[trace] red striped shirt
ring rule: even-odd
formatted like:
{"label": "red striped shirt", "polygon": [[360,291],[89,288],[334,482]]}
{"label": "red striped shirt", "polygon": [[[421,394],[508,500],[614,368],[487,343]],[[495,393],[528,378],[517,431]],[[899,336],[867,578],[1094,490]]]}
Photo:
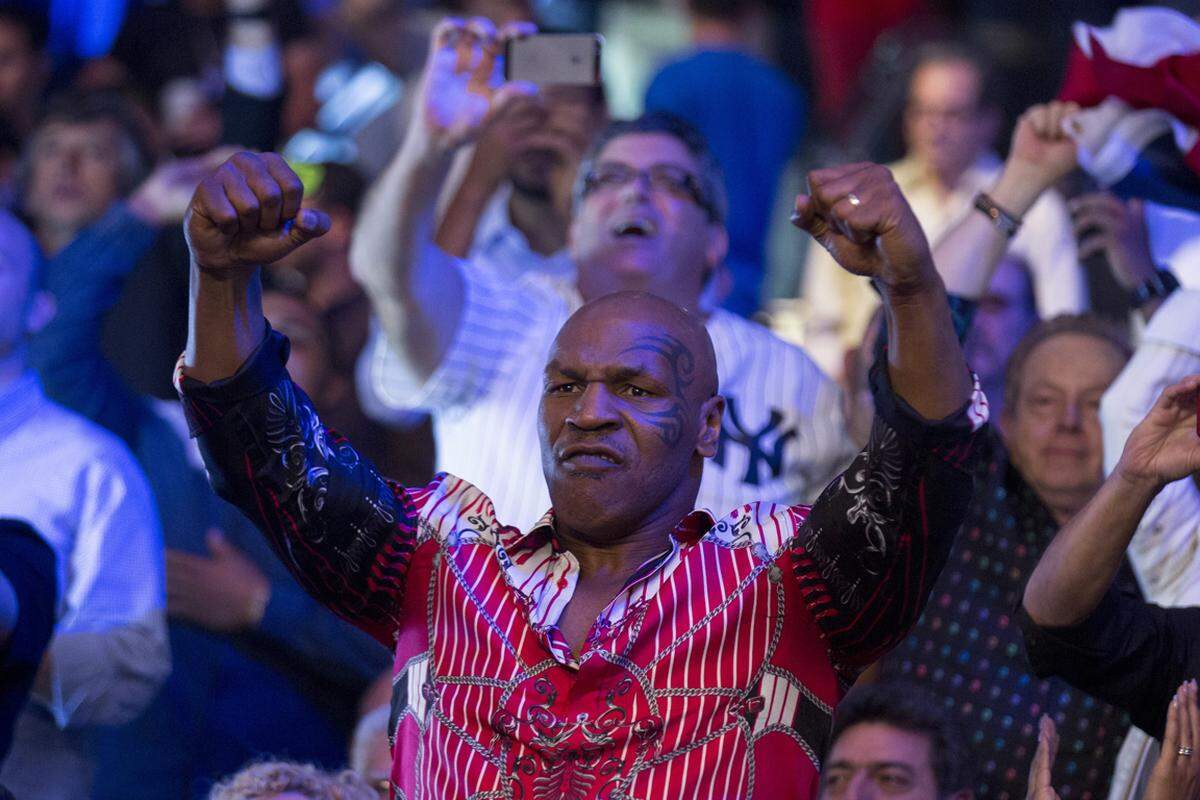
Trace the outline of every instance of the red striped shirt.
{"label": "red striped shirt", "polygon": [[395,648],[393,793],[397,798],[766,798],[814,796],[833,709],[849,681],[904,636],[921,611],[970,499],[972,442],[987,413],[981,393],[953,419],[927,425],[891,394],[884,374],[874,376],[879,415],[871,442],[812,508],[749,503],[716,521],[705,512],[693,512],[677,525],[660,555],[643,565],[595,621],[577,660],[556,625],[575,588],[579,564],[555,539],[553,512],[527,533],[500,524],[484,492],[446,474],[421,489],[406,489],[385,481],[345,442],[323,428],[312,407],[281,370],[287,347],[273,334],[242,374],[208,387],[183,379],[182,392],[216,488],[254,518],[301,583],[328,606]]}

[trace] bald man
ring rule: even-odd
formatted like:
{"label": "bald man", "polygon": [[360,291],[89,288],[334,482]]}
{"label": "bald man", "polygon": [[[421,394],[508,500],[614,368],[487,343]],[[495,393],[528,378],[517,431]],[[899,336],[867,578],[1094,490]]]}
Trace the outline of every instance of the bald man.
{"label": "bald man", "polygon": [[216,488],[255,521],[305,588],[395,651],[392,784],[395,797],[814,797],[833,707],[860,670],[900,640],[916,619],[962,518],[972,488],[968,462],[987,407],[965,365],[924,237],[886,169],[860,164],[810,174],[813,195],[797,198],[795,218],[849,269],[877,280],[885,300],[889,358],[872,372],[877,416],[869,445],[812,507],[751,503],[716,519],[694,507],[705,461],[717,451],[723,407],[711,343],[703,323],[666,300],[641,293],[610,294],[585,305],[567,320],[551,348],[539,410],[540,451],[554,509],[527,531],[503,525],[485,491],[447,473],[416,489],[389,483],[345,441],[323,427],[309,400],[286,376],[287,341],[265,325],[258,269],[328,230],[328,218],[301,205],[301,184],[278,156],[238,154],[198,187],[186,225],[192,256],[192,336],[180,370],[180,392]]}

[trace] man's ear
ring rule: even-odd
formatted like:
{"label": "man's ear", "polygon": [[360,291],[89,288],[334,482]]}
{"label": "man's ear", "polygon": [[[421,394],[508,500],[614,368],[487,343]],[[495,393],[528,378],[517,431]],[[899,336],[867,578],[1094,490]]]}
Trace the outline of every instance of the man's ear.
{"label": "man's ear", "polygon": [[57,314],[57,304],[54,295],[44,290],[37,290],[31,297],[25,313],[25,331],[27,335],[33,335],[38,333],[50,323]]}
{"label": "man's ear", "polygon": [[705,401],[700,407],[701,425],[697,438],[696,447],[696,452],[704,458],[713,458],[716,454],[720,440],[722,419],[725,407],[725,400],[719,393]]}
{"label": "man's ear", "polygon": [[724,263],[729,247],[729,239],[727,230],[722,223],[710,222],[707,227],[707,237],[705,251],[706,264],[710,270],[714,270]]}

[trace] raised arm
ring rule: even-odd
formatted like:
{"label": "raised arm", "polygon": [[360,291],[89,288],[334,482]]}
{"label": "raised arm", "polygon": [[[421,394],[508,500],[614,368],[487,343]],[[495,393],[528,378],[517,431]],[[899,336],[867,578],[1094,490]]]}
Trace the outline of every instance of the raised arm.
{"label": "raised arm", "polygon": [[284,369],[287,353],[286,339],[268,329],[261,310],[260,265],[270,263],[328,230],[329,217],[310,209],[301,210],[301,182],[277,154],[237,154],[198,187],[185,226],[192,258],[190,337],[181,366],[180,388],[193,433],[198,436],[210,477],[219,494],[241,509],[266,535],[270,545],[307,592],[388,645],[396,624],[407,568],[417,541],[415,510],[408,493],[389,484],[343,440],[325,430],[307,397],[291,383]]}
{"label": "raised arm", "polygon": [[435,30],[411,125],[399,152],[369,192],[355,229],[350,252],[351,269],[365,290],[388,341],[418,377],[428,377],[440,363],[459,325],[464,299],[464,286],[456,259],[439,248],[434,240],[436,201],[447,179],[456,151],[476,136],[484,122],[515,98],[530,91],[527,87],[502,83],[498,74],[504,38],[531,33],[531,26],[514,24],[498,35],[491,23],[478,17],[466,23],[452,19],[442,21]]}
{"label": "raised arm", "polygon": [[800,538],[795,570],[816,621],[824,628],[835,665],[847,679],[899,641],[917,619],[964,516],[972,494],[971,460],[974,436],[987,420],[987,407],[965,363],[942,285],[931,259],[926,240],[909,207],[886,168],[860,163],[810,174],[810,195],[797,198],[796,223],[811,233],[847,271],[873,278],[882,293],[888,334],[886,363],[876,363],[871,375],[877,416],[867,447],[811,508]]}
{"label": "raised arm", "polygon": [[1089,503],[1058,533],[1041,558],[1029,580],[1024,593],[1024,607],[1031,620],[1039,626],[1060,627],[1078,624],[1096,609],[1111,584],[1129,543],[1150,503],[1167,484],[1200,470],[1200,439],[1196,433],[1196,403],[1200,385],[1200,376],[1192,376],[1166,388],[1145,418],[1130,434],[1118,463]]}
{"label": "raised arm", "polygon": [[[1074,104],[1055,102],[1031,107],[1021,117],[1014,132],[1010,153],[997,184],[987,194],[999,208],[1016,219],[1024,217],[1041,195],[1076,165],[1075,144],[1063,131],[1064,121],[1078,109]],[[994,272],[1009,247],[1010,239],[995,223],[981,212],[973,211],[940,238],[933,250],[933,258],[950,294],[974,300],[984,296]]]}

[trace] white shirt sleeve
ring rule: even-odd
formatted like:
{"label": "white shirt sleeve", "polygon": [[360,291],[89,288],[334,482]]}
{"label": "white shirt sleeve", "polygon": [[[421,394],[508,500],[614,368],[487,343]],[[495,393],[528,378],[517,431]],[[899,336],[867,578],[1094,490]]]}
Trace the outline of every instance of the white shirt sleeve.
{"label": "white shirt sleeve", "polygon": [[[1165,387],[1186,376],[1200,372],[1200,291],[1180,291],[1173,293],[1153,317],[1132,359],[1102,398],[1101,411],[1106,475],[1115,467],[1130,432],[1141,421]],[[1166,605],[1200,605],[1200,507],[1200,491],[1191,477],[1169,484],[1150,504],[1129,547],[1128,556],[1148,601]]]}
{"label": "white shirt sleeve", "polygon": [[1038,314],[1043,319],[1066,313],[1078,313],[1088,309],[1088,289],[1085,275],[1079,261],[1077,248],[1068,210],[1061,196],[1052,190],[1043,194],[1025,216],[1021,229],[1013,241],[1011,251],[1025,262],[1030,270]]}
{"label": "white shirt sleeve", "polygon": [[162,539],[155,506],[146,480],[127,450],[113,446],[97,453],[77,476],[75,508],[79,509],[75,538],[69,552],[62,612],[34,694],[50,711],[59,727],[123,723],[140,713],[169,673],[170,665],[165,616],[165,586]]}
{"label": "white shirt sleeve", "polygon": [[514,281],[506,278],[483,258],[466,261],[455,259],[452,263],[463,275],[464,295],[461,320],[443,360],[429,377],[423,380],[404,354],[391,346],[377,324],[357,364],[357,377],[360,399],[367,414],[382,423],[403,424],[416,411],[434,412],[468,405],[484,394],[497,378],[505,374],[504,364],[517,350],[537,318],[555,303],[550,278],[531,274]]}

